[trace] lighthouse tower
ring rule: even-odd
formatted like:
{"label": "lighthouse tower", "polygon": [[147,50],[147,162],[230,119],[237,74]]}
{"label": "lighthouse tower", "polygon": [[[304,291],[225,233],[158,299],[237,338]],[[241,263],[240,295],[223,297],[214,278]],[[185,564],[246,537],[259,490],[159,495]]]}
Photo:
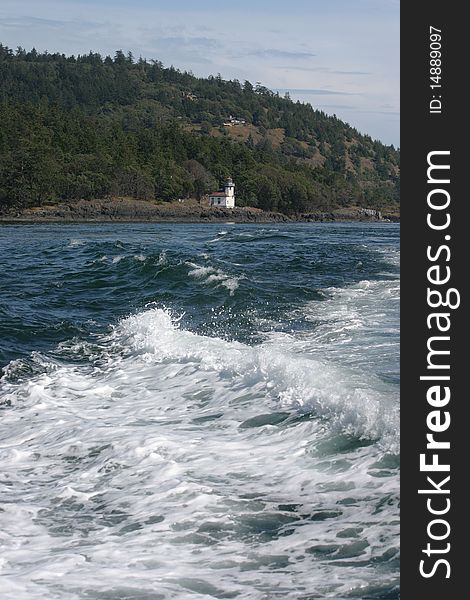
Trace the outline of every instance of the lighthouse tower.
{"label": "lighthouse tower", "polygon": [[233,208],[235,205],[234,184],[231,178],[229,177],[226,182],[224,186],[224,188],[226,199],[226,206],[229,207]]}

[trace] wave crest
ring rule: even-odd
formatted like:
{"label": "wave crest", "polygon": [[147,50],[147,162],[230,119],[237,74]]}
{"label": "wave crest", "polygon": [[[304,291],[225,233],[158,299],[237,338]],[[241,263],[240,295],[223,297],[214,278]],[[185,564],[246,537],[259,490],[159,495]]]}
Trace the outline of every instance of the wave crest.
{"label": "wave crest", "polygon": [[[165,362],[170,361],[190,363],[196,366],[198,371],[210,372],[225,380],[224,386],[260,390],[270,400],[285,408],[313,413],[317,416],[327,418],[335,425],[354,435],[381,439],[395,448],[398,441],[398,415],[388,386],[378,379],[330,363],[309,358],[295,352],[283,336],[283,342],[276,346],[271,339],[266,345],[250,346],[237,342],[198,335],[180,328],[179,323],[170,313],[159,308],[153,308],[120,321],[114,332],[114,341],[133,354],[138,353],[147,362]],[[252,401],[260,401],[259,396]]]}

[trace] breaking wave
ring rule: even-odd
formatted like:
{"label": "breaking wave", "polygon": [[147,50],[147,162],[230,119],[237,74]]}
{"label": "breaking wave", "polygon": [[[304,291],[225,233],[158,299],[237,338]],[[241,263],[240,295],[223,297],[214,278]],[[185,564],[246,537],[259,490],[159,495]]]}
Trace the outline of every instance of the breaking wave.
{"label": "breaking wave", "polygon": [[22,600],[69,600],[209,598],[291,599],[330,598],[398,598],[399,540],[398,326],[399,288],[394,230],[371,225],[313,225],[281,228],[234,226],[219,232],[220,226],[81,226],[71,233],[62,227],[33,238],[28,260],[19,257],[16,273],[3,269],[13,302],[5,303],[0,350],[7,356],[0,388],[3,507],[0,513],[2,596]]}

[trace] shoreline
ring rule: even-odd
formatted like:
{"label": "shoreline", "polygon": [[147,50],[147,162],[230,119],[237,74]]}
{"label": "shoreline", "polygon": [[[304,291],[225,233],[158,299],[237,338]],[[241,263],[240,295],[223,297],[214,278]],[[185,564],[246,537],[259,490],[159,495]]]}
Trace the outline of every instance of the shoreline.
{"label": "shoreline", "polygon": [[203,206],[193,201],[181,203],[156,204],[148,201],[127,199],[120,199],[80,201],[18,210],[11,210],[0,215],[0,224],[45,224],[62,223],[66,224],[117,223],[224,223],[231,222],[239,224],[288,223],[315,222],[400,222],[400,217],[395,214],[383,214],[376,210],[357,207],[342,208],[329,211],[313,211],[292,215],[275,212],[269,212],[249,207],[237,207],[233,209]]}
{"label": "shoreline", "polygon": [[349,219],[303,219],[269,220],[247,221],[222,219],[209,221],[205,220],[171,219],[153,219],[149,220],[139,219],[103,219],[99,220],[95,219],[83,220],[47,219],[36,219],[4,218],[0,217],[0,226],[5,225],[75,225],[86,224],[90,225],[109,224],[202,224],[231,224],[255,225],[278,224],[288,225],[306,223],[372,223],[395,224],[400,223],[400,219],[366,219],[364,220],[351,218]]}

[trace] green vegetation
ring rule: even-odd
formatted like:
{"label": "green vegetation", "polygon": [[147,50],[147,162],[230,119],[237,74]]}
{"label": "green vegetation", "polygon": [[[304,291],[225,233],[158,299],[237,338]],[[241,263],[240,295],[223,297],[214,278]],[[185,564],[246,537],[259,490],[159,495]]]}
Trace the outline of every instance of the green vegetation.
{"label": "green vegetation", "polygon": [[[110,196],[127,196],[141,199],[169,201],[181,197],[201,197],[230,174],[236,182],[237,204],[290,213],[354,205],[396,210],[399,202],[399,152],[358,132],[337,118],[316,110],[309,105],[283,98],[262,86],[223,80],[220,75],[204,79],[154,61],[137,60],[119,50],[113,58],[92,53],[76,57],[18,49],[14,52],[0,43],[0,208],[35,206],[65,200],[104,198]],[[246,122],[239,125],[223,126],[231,114]]]}

